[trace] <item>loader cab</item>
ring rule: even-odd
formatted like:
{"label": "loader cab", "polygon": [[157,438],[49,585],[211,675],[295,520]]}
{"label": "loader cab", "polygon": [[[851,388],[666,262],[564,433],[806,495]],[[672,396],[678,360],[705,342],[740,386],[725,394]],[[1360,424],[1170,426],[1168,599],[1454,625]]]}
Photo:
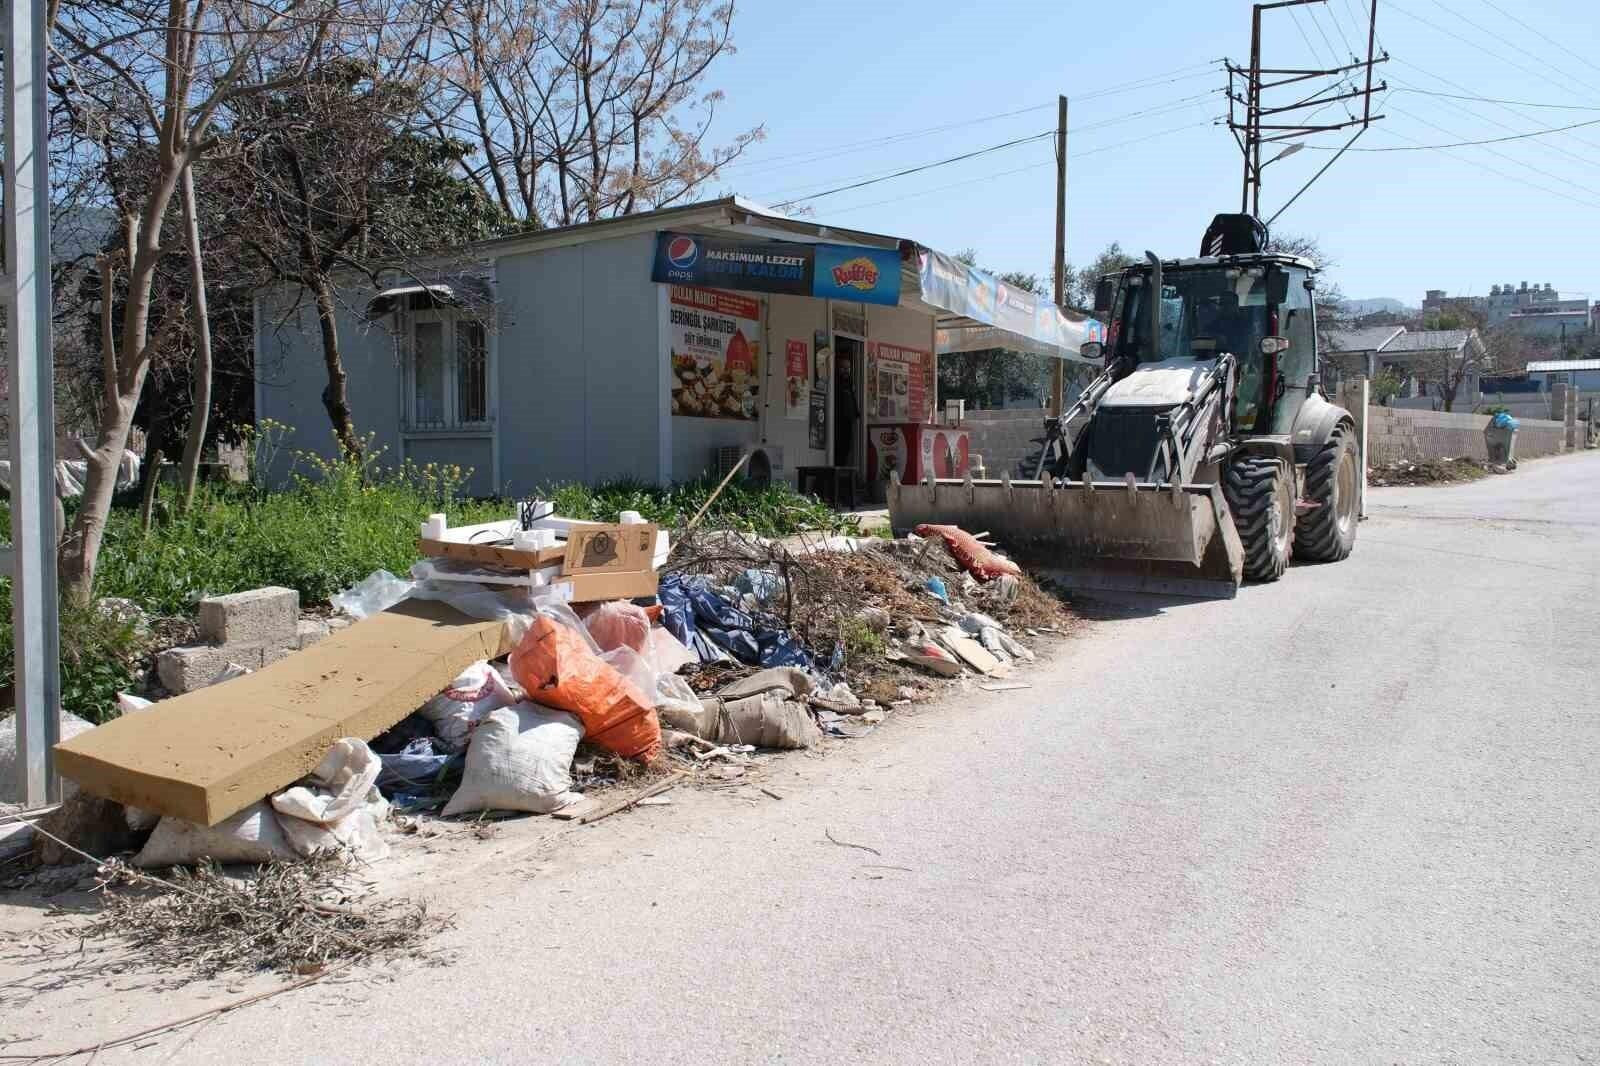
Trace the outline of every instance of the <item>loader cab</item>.
{"label": "loader cab", "polygon": [[1154,271],[1147,265],[1122,271],[1108,292],[1097,293],[1097,304],[1106,299],[1106,360],[1121,360],[1129,374],[1138,365],[1177,359],[1214,360],[1224,353],[1233,354],[1237,368],[1235,430],[1247,434],[1287,433],[1305,392],[1315,387],[1316,339],[1311,283],[1313,266],[1307,261],[1280,254],[1205,257],[1161,263],[1159,318],[1150,314]]}

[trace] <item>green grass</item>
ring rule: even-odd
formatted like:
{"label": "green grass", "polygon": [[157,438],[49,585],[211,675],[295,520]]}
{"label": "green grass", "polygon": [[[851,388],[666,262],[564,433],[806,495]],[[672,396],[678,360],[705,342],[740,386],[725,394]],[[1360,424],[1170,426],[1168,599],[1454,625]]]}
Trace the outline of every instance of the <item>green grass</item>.
{"label": "green grass", "polygon": [[[459,468],[430,466],[380,470],[372,460],[362,464],[324,462],[303,454],[297,463],[306,469],[286,490],[269,492],[252,485],[203,484],[189,513],[176,515],[170,489],[159,494],[153,529],[141,530],[136,498],[124,493],[112,510],[98,562],[95,597],[125,597],[153,615],[190,617],[200,598],[270,585],[296,588],[304,605],[318,605],[381,567],[403,576],[415,560],[418,525],[431,513],[444,511],[455,526],[514,516],[514,500],[466,500],[458,493],[467,473]],[[146,636],[95,611],[63,607],[61,619],[63,706],[96,722],[113,716],[116,691],[129,688],[151,648]],[[613,522],[621,510],[638,510],[647,520],[679,528],[699,509],[715,486],[699,482],[665,488],[618,480],[591,488],[568,484],[543,491],[564,517]],[[785,487],[757,490],[730,484],[703,521],[704,528],[732,528],[771,537],[812,530],[854,531],[854,522]],[[12,681],[10,584],[0,580],[0,686]],[[0,536],[9,538],[9,505],[0,500]]]}
{"label": "green grass", "polygon": [[[594,521],[615,521],[622,510],[636,510],[647,520],[671,528],[681,528],[691,519],[715,489],[717,481],[687,482],[665,488],[628,480],[616,480],[591,487],[573,484],[544,489],[541,495],[554,501],[559,515]],[[759,490],[735,483],[724,489],[700,524],[705,528],[733,529],[765,536],[783,536],[801,532],[855,533],[855,519],[838,514],[816,498],[798,494],[783,484]]]}

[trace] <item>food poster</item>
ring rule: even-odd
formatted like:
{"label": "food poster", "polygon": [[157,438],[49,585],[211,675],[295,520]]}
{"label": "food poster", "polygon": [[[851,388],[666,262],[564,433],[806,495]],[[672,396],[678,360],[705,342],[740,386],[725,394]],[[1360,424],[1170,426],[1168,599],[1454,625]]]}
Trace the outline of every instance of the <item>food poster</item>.
{"label": "food poster", "polygon": [[867,378],[867,407],[879,422],[925,422],[930,418],[928,405],[932,363],[932,353],[882,342],[873,342],[868,345],[869,371]]}
{"label": "food poster", "polygon": [[675,286],[670,288],[668,336],[671,383],[671,414],[682,416],[752,421],[758,419],[762,336],[760,299],[717,290]]}
{"label": "food poster", "polygon": [[826,434],[827,399],[831,369],[831,343],[829,331],[817,329],[813,336],[813,381],[810,396],[808,420],[808,443],[812,449],[825,450],[827,445]]}
{"label": "food poster", "polygon": [[785,413],[788,420],[805,420],[808,416],[810,392],[810,349],[807,341],[791,339],[786,342],[785,377]]}

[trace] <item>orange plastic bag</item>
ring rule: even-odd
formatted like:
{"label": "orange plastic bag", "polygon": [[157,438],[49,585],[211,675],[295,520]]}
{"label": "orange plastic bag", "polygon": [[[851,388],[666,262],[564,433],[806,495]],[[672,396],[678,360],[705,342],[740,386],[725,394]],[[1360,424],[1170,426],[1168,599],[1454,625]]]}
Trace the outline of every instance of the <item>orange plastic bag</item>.
{"label": "orange plastic bag", "polygon": [[659,754],[661,742],[660,725],[653,703],[638,687],[594,653],[585,635],[543,615],[536,618],[509,661],[513,675],[532,701],[572,713],[583,722],[586,739],[624,757],[650,762]]}
{"label": "orange plastic bag", "polygon": [[1004,575],[1021,575],[1020,567],[1014,562],[997,554],[979,542],[975,536],[957,526],[924,523],[917,526],[914,531],[917,536],[927,538],[936,536],[941,538],[949,554],[966,570],[981,581],[989,581]]}

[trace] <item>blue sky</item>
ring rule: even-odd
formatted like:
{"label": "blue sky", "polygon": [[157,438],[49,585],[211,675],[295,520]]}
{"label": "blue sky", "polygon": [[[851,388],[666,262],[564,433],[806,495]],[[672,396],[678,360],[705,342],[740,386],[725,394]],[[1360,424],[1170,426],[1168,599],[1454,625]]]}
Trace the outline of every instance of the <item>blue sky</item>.
{"label": "blue sky", "polygon": [[[710,86],[726,91],[716,127],[726,133],[764,123],[768,137],[725,172],[719,189],[774,203],[1052,129],[1058,92],[1071,97],[1068,258],[1081,265],[1114,239],[1130,250],[1193,255],[1211,214],[1238,207],[1241,159],[1230,134],[1209,121],[1225,111],[1219,58],[1248,59],[1250,4],[1239,0],[1127,3],[1004,4],[744,0],[734,25],[738,52],[713,68]],[[1335,263],[1331,275],[1351,297],[1393,296],[1416,305],[1427,287],[1482,294],[1494,283],[1549,282],[1567,293],[1600,300],[1600,123],[1566,133],[1444,151],[1348,152],[1282,216],[1274,229],[1316,236]],[[1600,119],[1600,20],[1591,0],[1379,0],[1378,36],[1393,59],[1376,69],[1394,91],[1382,105],[1389,116],[1356,142],[1357,149],[1474,141]],[[1046,273],[1053,243],[1053,169],[1046,139],[810,202],[816,219],[914,238],[951,252],[973,246],[986,266]],[[1275,67],[1329,66],[1365,43],[1356,19],[1366,0],[1330,0],[1320,5],[1265,13],[1264,56]],[[1263,215],[1276,210],[1344,141],[1333,132],[1265,171]],[[1516,101],[1518,106],[1424,94],[1416,90]],[[1163,82],[1127,91],[1105,90],[1160,74]]]}

